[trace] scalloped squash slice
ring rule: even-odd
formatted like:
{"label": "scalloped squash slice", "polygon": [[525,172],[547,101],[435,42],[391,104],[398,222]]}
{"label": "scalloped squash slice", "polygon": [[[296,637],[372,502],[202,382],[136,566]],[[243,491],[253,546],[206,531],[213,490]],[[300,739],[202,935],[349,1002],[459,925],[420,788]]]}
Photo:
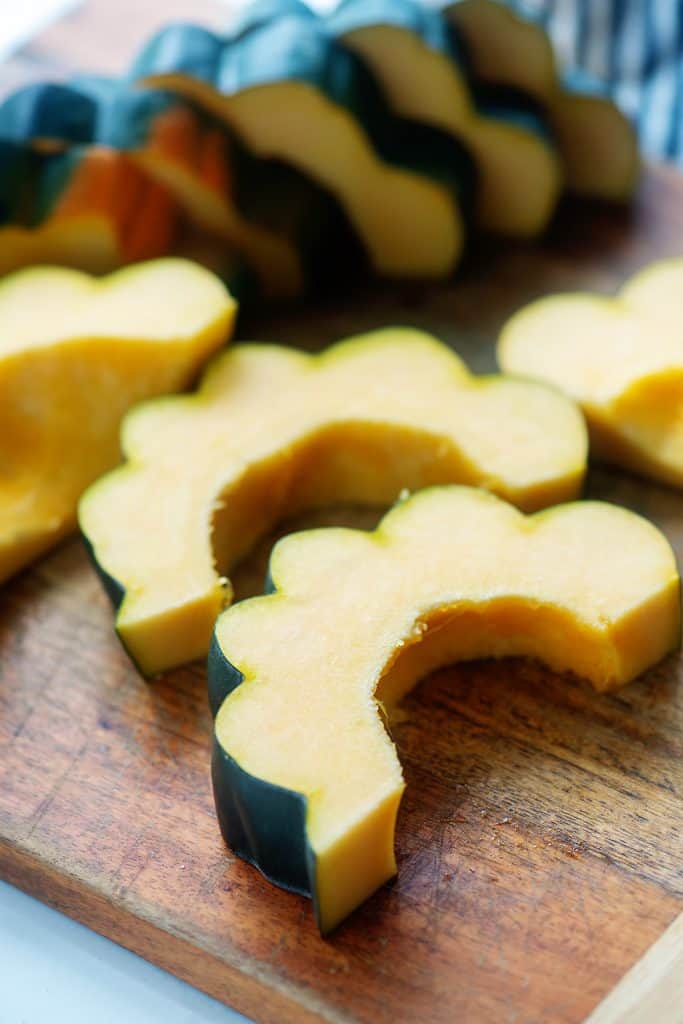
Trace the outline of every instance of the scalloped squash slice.
{"label": "scalloped squash slice", "polygon": [[617,298],[578,293],[554,296],[536,301],[513,316],[503,329],[498,347],[498,361],[507,372],[544,380],[562,389],[582,406],[589,428],[592,449],[598,458],[683,488],[683,317],[680,304],[683,287],[683,259],[658,262],[640,273],[624,286]]}
{"label": "scalloped squash slice", "polygon": [[147,676],[206,654],[216,616],[231,597],[229,581],[222,578],[278,520],[299,511],[345,501],[374,505],[391,504],[402,491],[442,482],[468,482],[496,491],[529,510],[575,496],[582,484],[586,450],[585,426],[577,408],[556,390],[499,376],[472,377],[456,354],[427,334],[407,328],[389,328],[340,342],[317,356],[273,345],[238,345],[212,363],[196,395],[148,402],[125,417],[121,440],[128,462],[95,483],[81,499],[80,524],[117,606],[117,629],[124,646]]}
{"label": "scalloped squash slice", "polygon": [[0,140],[0,275],[26,266],[56,264],[95,274],[108,273],[126,264],[166,255],[180,228],[180,209],[165,188],[151,179],[124,154],[103,146],[76,146],[66,150]]}
{"label": "scalloped squash slice", "polygon": [[679,645],[680,633],[680,583],[674,555],[665,537],[649,522],[624,509],[596,501],[562,505],[528,517],[488,493],[460,486],[423,490],[392,510],[373,533],[347,529],[321,529],[288,536],[273,549],[270,575],[277,592],[236,604],[218,619],[209,667],[211,701],[216,712],[213,773],[217,812],[226,842],[277,884],[313,897],[319,928],[326,933],[396,872],[393,845],[396,815],[405,785],[396,751],[383,726],[379,705],[395,703],[423,676],[439,666],[478,657],[531,656],[557,672],[575,672],[603,691],[630,681]]}
{"label": "scalloped squash slice", "polygon": [[631,197],[637,184],[641,167],[635,130],[610,97],[604,83],[579,70],[559,75],[551,42],[541,24],[518,14],[507,5],[496,0],[458,0],[446,6],[445,13],[463,39],[474,79],[483,83],[525,94],[536,101],[547,116],[563,160],[568,188],[577,193],[609,200],[625,200]]}
{"label": "scalloped squash slice", "polygon": [[18,272],[0,283],[0,581],[6,578],[75,528],[77,502],[84,488],[119,460],[119,423],[126,410],[140,399],[183,388],[193,377],[206,358],[230,337],[236,306],[223,285],[206,270],[188,261],[167,259],[128,268],[100,280],[67,268],[43,267]]}
{"label": "scalloped squash slice", "polygon": [[[287,161],[335,196],[363,244],[375,271],[391,276],[438,277],[451,273],[459,263],[476,174],[469,153],[457,140],[434,127],[396,117],[361,60],[334,40],[311,10],[287,4],[279,17],[280,5],[267,5],[267,15],[225,39],[197,25],[173,25],[162,30],[148,44],[133,65],[131,76],[149,86],[167,89],[191,100],[230,126],[256,155]],[[327,258],[333,263],[336,257],[332,246]]]}
{"label": "scalloped squash slice", "polygon": [[555,209],[563,183],[563,168],[546,121],[538,105],[511,91],[489,95],[468,78],[467,55],[454,28],[441,13],[416,0],[344,0],[327,19],[328,29],[364,60],[380,84],[394,112],[444,130],[464,144],[472,153],[479,176],[476,204],[477,222],[486,230],[517,237],[535,237],[544,230]]}

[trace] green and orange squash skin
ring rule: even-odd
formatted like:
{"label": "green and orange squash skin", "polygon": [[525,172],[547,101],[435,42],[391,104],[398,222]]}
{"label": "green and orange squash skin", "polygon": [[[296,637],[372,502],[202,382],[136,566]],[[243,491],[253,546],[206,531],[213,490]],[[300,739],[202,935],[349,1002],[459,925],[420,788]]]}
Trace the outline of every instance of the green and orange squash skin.
{"label": "green and orange squash skin", "polygon": [[[250,269],[260,294],[273,298],[297,297],[310,288],[325,290],[337,275],[350,276],[364,269],[364,253],[333,197],[283,162],[256,159],[225,126],[193,105],[162,90],[144,90],[107,78],[80,77],[67,87],[49,84],[21,89],[0,105],[0,137],[19,143],[33,141],[51,146],[93,143],[120,151],[171,195],[197,234],[223,242]],[[320,258],[331,244],[337,258],[333,260]],[[235,277],[227,282],[234,289]]]}
{"label": "green and orange squash skin", "polygon": [[33,263],[64,265],[96,274],[107,273],[126,264],[166,255],[178,236],[182,222],[181,211],[166,189],[151,179],[124,154],[102,146],[76,146],[66,149],[32,146],[0,140],[0,275]]}
{"label": "green and orange squash skin", "polygon": [[271,594],[238,603],[218,617],[208,664],[210,704],[215,717],[212,773],[217,814],[225,843],[279,886],[312,897],[318,928],[326,934],[396,872],[393,843],[397,812],[405,785],[396,751],[382,724],[380,708],[393,707],[421,677],[446,664],[483,657],[536,657],[554,671],[578,674],[602,692],[631,681],[681,643],[680,581],[675,559],[667,540],[652,524],[626,510],[600,502],[571,503],[526,516],[490,494],[461,486],[425,489],[395,506],[374,532],[330,528],[302,532],[279,541],[270,557]]}
{"label": "green and orange squash skin", "polygon": [[[336,195],[369,253],[373,269],[388,276],[443,276],[457,267],[470,217],[477,171],[468,152],[457,140],[436,128],[397,116],[388,106],[375,79],[360,60],[331,37],[315,14],[303,6],[254,9],[233,35],[224,38],[196,25],[169,26],[152,39],[133,64],[130,77],[147,84],[181,93],[231,124],[249,147],[260,154],[290,162]],[[421,217],[429,218],[429,227],[423,227]]]}

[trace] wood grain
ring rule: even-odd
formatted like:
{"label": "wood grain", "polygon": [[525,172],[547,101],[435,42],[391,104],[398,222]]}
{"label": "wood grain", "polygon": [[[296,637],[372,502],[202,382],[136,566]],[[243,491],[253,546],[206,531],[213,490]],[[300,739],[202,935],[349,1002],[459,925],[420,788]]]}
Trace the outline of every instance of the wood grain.
{"label": "wood grain", "polygon": [[[601,696],[528,662],[476,663],[442,671],[417,686],[392,728],[409,783],[398,828],[399,875],[324,942],[318,937],[307,901],[274,888],[222,846],[213,811],[208,768],[210,728],[203,667],[191,665],[148,686],[137,676],[113,636],[111,610],[78,540],[68,542],[0,592],[0,875],[255,1018],[265,1022],[475,1022],[479,1024],[578,1024],[683,909],[683,682],[680,658],[674,656],[617,695]],[[377,286],[322,306],[254,316],[243,324],[243,334],[317,348],[342,335],[397,321],[425,327],[445,338],[478,370],[493,368],[493,341],[504,318],[523,301],[551,290],[585,287],[609,291],[649,259],[683,251],[683,182],[671,170],[650,170],[632,215],[599,206],[567,206],[541,246],[481,245],[456,283],[430,288]],[[25,58],[67,69],[78,61],[92,70],[106,50],[114,71],[135,47],[138,25],[122,13],[120,30],[111,24],[113,6],[102,0],[41,40]],[[623,503],[658,522],[683,560],[683,495],[598,467],[591,474],[587,493]],[[236,576],[239,596],[259,590],[270,541],[263,542]],[[380,513],[331,510],[304,522],[347,522],[370,526]],[[161,21],[169,4],[149,4]]]}
{"label": "wood grain", "polygon": [[585,1024],[675,1024],[683,1024],[683,915],[682,913],[618,984],[587,1020]]}

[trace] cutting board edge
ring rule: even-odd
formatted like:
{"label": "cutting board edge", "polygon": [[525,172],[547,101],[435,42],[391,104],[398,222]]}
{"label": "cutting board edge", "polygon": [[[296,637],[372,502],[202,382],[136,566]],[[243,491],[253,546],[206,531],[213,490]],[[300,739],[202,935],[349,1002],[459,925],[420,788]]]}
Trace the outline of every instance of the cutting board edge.
{"label": "cutting board edge", "polygon": [[229,965],[211,953],[197,948],[191,940],[169,932],[121,906],[112,903],[90,886],[71,875],[59,872],[51,863],[33,855],[11,842],[0,840],[0,879],[184,981],[240,1013],[252,1018],[260,1024],[318,1024],[338,1021],[336,1016],[323,1015],[305,1007],[300,1000],[301,992],[289,997],[260,978]]}

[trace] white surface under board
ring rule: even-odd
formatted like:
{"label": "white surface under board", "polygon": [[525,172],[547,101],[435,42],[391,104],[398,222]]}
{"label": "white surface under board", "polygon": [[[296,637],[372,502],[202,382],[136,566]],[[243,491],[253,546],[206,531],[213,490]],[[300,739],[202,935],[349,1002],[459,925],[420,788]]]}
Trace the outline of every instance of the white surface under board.
{"label": "white surface under board", "polygon": [[0,60],[5,59],[56,20],[80,5],[81,0],[22,0],[0,0]]}
{"label": "white surface under board", "polygon": [[0,1024],[115,1024],[249,1024],[245,1018],[151,964],[0,881]]}

